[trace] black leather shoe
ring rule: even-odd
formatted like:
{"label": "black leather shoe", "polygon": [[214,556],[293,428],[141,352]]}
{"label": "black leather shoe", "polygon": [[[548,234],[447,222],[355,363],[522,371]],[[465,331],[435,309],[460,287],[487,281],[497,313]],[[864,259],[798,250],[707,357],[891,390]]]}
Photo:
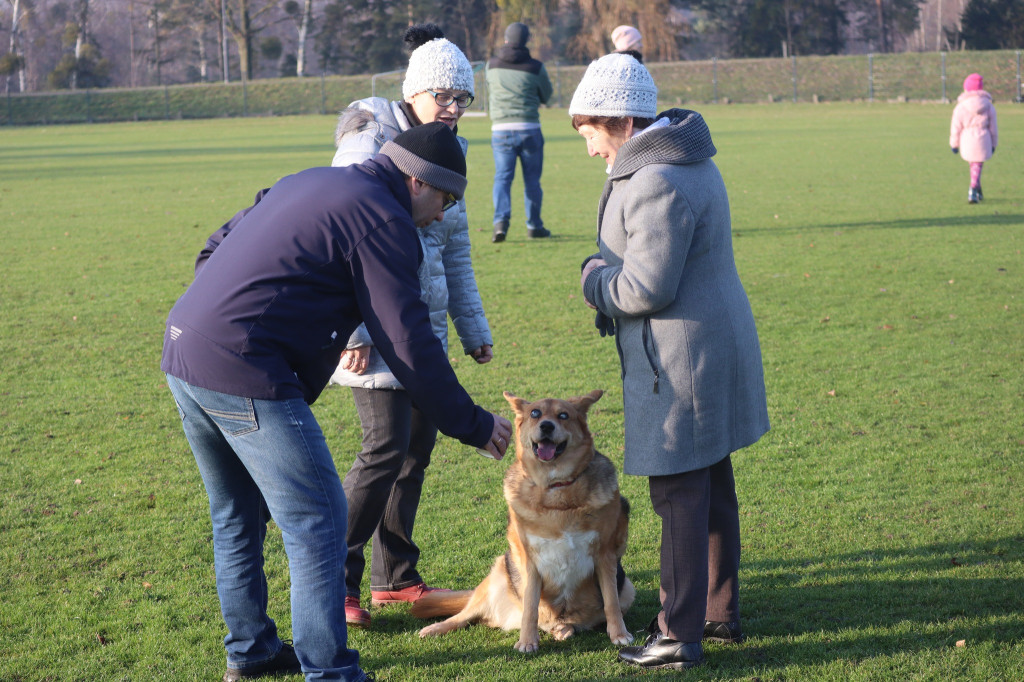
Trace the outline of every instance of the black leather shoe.
{"label": "black leather shoe", "polygon": [[702,665],[705,661],[700,642],[687,643],[679,642],[668,637],[658,630],[650,634],[645,642],[639,646],[625,647],[619,650],[618,659],[627,663],[649,669],[667,669],[682,670]]}
{"label": "black leather shoe", "polygon": [[228,667],[223,677],[223,682],[235,682],[242,679],[249,679],[280,674],[290,674],[301,673],[301,667],[293,647],[285,642],[275,657],[261,664],[238,669]]}
{"label": "black leather shoe", "polygon": [[505,241],[506,236],[509,226],[508,222],[500,222],[494,224],[494,227],[492,235],[492,243],[499,243]]}
{"label": "black leather shoe", "polygon": [[741,631],[740,622],[726,622],[706,621],[704,626],[703,639],[712,642],[726,644],[741,643],[745,638]]}
{"label": "black leather shoe", "polygon": [[528,229],[527,234],[530,239],[546,238],[551,236],[551,232],[547,229],[543,227],[538,227],[540,228]]}

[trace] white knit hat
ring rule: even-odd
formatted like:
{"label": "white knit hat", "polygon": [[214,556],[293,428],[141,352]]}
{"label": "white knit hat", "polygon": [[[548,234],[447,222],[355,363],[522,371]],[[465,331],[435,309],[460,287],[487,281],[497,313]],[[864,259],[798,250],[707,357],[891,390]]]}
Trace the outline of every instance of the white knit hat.
{"label": "white knit hat", "polygon": [[569,109],[569,116],[578,114],[594,116],[655,118],[657,114],[657,88],[650,74],[644,66],[631,56],[619,53],[612,53],[592,62],[588,67],[572,98]]}
{"label": "white knit hat", "polygon": [[402,89],[404,99],[408,100],[417,94],[429,90],[446,89],[463,90],[475,96],[473,69],[465,55],[457,46],[446,39],[440,38],[425,43],[412,52]]}

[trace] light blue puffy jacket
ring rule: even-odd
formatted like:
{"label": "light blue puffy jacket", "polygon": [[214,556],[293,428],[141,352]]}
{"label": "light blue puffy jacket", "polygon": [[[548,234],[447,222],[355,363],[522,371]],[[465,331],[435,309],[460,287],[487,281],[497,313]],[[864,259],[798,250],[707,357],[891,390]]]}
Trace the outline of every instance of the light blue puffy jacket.
{"label": "light blue puffy jacket", "polygon": [[[483,345],[494,345],[472,268],[465,199],[461,199],[456,206],[446,212],[443,220],[434,222],[418,231],[423,250],[423,259],[419,271],[423,299],[429,306],[432,329],[448,351],[448,316],[450,315],[465,352],[469,353]],[[341,112],[335,136],[337,149],[332,166],[346,166],[361,162],[377,154],[384,143],[412,127],[399,102],[393,102],[384,98],[372,97],[354,102]],[[338,367],[330,381],[339,385],[378,389],[398,389],[402,387],[374,348],[366,372],[359,375]],[[372,344],[364,326],[360,326],[349,339],[347,349]],[[465,154],[469,143],[460,135],[459,140]]]}

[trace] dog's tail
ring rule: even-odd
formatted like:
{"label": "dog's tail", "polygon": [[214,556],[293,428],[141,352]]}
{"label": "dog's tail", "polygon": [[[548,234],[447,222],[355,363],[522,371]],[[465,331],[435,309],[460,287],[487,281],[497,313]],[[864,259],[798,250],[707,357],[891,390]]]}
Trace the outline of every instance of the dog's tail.
{"label": "dog's tail", "polygon": [[443,616],[451,616],[463,610],[468,603],[473,593],[472,589],[465,591],[438,591],[428,592],[411,605],[410,613],[417,618],[426,619]]}

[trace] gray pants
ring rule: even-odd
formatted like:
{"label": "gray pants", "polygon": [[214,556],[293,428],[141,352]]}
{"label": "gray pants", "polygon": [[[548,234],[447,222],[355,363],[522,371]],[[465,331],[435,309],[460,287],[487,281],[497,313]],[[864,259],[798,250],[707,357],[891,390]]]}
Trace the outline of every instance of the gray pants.
{"label": "gray pants", "polygon": [[349,513],[347,533],[346,589],[349,596],[359,597],[365,565],[364,548],[372,536],[371,590],[386,591],[402,589],[423,582],[416,568],[420,552],[411,538],[425,475],[438,430],[412,403],[406,391],[352,388],[363,432],[362,449],[342,482],[349,504]]}
{"label": "gray pants", "polygon": [[650,495],[655,511],[662,519],[660,574],[662,611],[658,618],[660,629],[671,638],[683,642],[699,642],[702,638],[705,619],[722,622],[740,621],[738,573],[740,558],[740,532],[737,497],[730,456],[707,468],[675,475],[649,477]]}

